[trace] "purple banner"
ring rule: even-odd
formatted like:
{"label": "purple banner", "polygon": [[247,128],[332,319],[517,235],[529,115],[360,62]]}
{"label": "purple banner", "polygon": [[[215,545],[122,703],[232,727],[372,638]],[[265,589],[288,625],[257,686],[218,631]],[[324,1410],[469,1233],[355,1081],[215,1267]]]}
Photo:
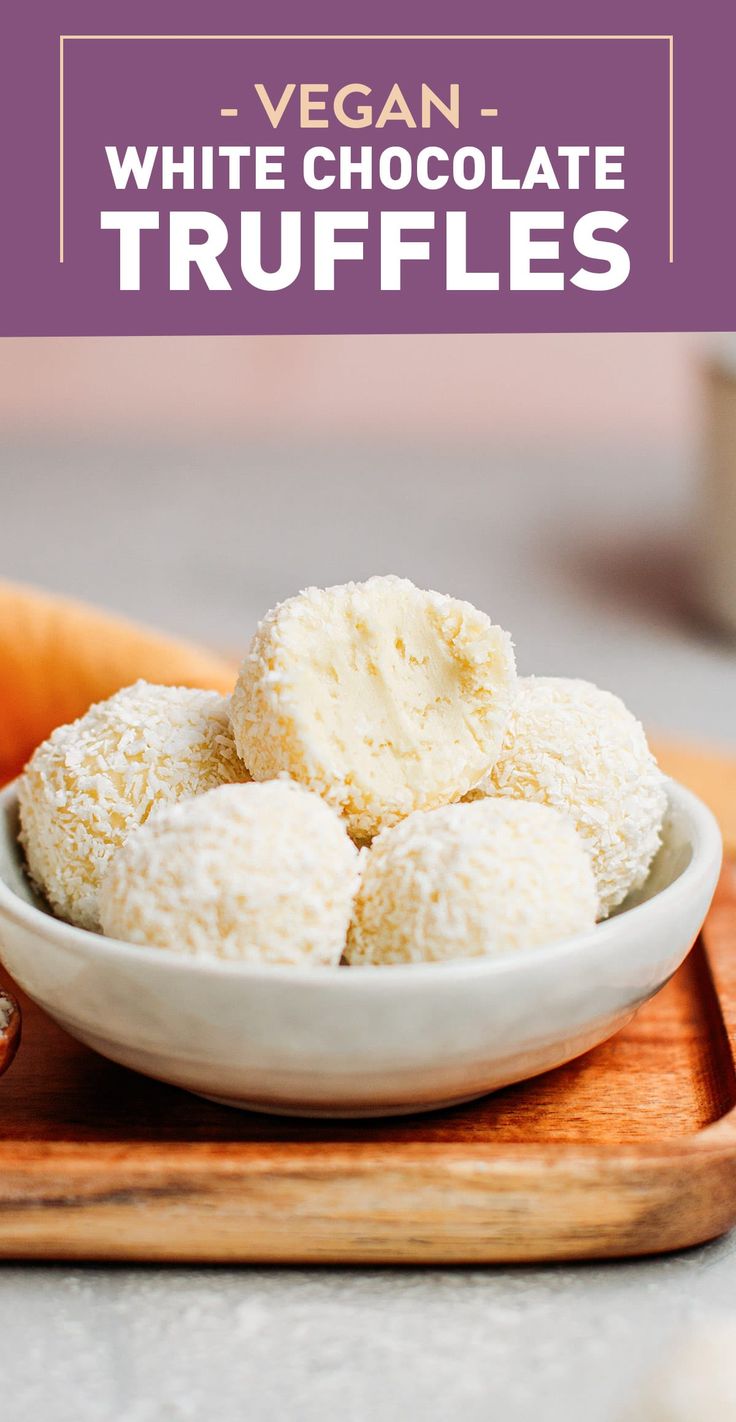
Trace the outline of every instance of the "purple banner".
{"label": "purple banner", "polygon": [[732,259],[735,199],[730,173],[732,120],[726,109],[736,25],[731,7],[720,4],[521,5],[372,7],[363,34],[345,35],[346,7],[161,4],[106,5],[56,0],[9,13],[4,21],[2,284],[0,330],[3,334],[206,333],[731,329],[736,323]]}

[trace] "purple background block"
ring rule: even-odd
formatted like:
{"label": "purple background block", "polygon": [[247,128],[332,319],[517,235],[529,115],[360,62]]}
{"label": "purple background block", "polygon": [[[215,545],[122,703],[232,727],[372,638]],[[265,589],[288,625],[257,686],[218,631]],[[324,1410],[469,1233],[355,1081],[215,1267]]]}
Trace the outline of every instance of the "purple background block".
{"label": "purple background block", "polygon": [[[732,259],[735,202],[729,158],[733,120],[727,109],[736,22],[733,9],[715,1],[606,4],[509,4],[371,6],[361,19],[334,2],[317,6],[171,3],[100,6],[85,0],[47,0],[9,12],[4,21],[2,119],[4,214],[0,232],[0,333],[11,334],[478,331],[731,329],[736,322]],[[624,190],[596,191],[586,176],[579,192],[460,190],[423,191],[416,183],[401,191],[310,191],[301,180],[301,157],[306,147],[366,144],[409,148],[504,145],[508,169],[523,170],[536,144],[625,144]],[[560,261],[568,276],[580,265],[570,241],[575,219],[591,209],[613,209],[629,219],[619,238],[631,254],[631,274],[616,291],[522,292],[508,290],[508,214],[511,209],[565,209]],[[277,132],[271,128],[252,91],[257,79],[276,95],[286,82],[365,82],[378,104],[396,80],[412,100],[424,79],[443,95],[453,80],[461,85],[461,127],[358,129],[299,129],[296,96]],[[114,189],[103,147],[152,144],[286,144],[284,191],[257,191],[250,188],[162,192],[157,176],[147,191]],[[674,35],[674,261],[670,262],[670,44],[666,38],[580,39],[64,39],[64,262],[59,261],[59,35],[246,33],[343,32],[346,26],[371,32],[494,34]],[[208,291],[195,270],[190,292],[168,291],[168,213],[171,208],[215,211],[227,221],[231,239],[221,260],[233,290]],[[283,207],[303,211],[302,274],[281,292],[262,293],[245,284],[239,269],[239,214],[244,208],[264,212],[264,261],[277,260],[277,215]],[[432,261],[405,264],[401,292],[379,291],[379,212],[391,208],[436,211],[437,229],[430,235]],[[313,291],[312,212],[323,208],[370,211],[364,262],[338,262],[335,292]],[[118,291],[118,235],[100,230],[100,210],[138,207],[160,211],[161,230],[143,234],[141,291]],[[443,212],[467,210],[470,265],[501,272],[498,292],[445,291]],[[221,118],[221,107],[239,107],[238,118]],[[483,106],[498,107],[498,118],[481,118]]]}

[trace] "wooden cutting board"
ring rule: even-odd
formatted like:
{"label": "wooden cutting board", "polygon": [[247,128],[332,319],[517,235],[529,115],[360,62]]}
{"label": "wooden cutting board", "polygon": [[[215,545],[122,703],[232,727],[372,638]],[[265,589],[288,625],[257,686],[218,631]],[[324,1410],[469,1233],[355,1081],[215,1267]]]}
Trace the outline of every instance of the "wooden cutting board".
{"label": "wooden cutting board", "polygon": [[[477,1263],[633,1255],[674,1249],[708,1239],[736,1224],[736,866],[728,864],[699,944],[675,977],[615,1039],[565,1067],[465,1106],[429,1115],[369,1122],[310,1122],[258,1116],[221,1108],[118,1067],[74,1042],[32,1005],[24,1003],[23,1043],[0,1087],[0,1257],[252,1262]],[[733,763],[691,757],[688,779],[720,813],[729,845],[735,844]]]}

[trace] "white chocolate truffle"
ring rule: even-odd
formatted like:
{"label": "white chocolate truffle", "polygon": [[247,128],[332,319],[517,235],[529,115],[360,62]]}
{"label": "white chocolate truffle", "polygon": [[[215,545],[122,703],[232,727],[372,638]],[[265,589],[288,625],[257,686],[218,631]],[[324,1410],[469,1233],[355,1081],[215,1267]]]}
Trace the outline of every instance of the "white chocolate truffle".
{"label": "white chocolate truffle", "polygon": [[661,827],[666,807],[665,779],[650,751],[642,725],[618,697],[583,680],[541,677],[520,677],[500,756],[480,789],[488,794],[544,803],[569,815],[591,854],[603,918],[633,890],[643,884],[661,841]]}
{"label": "white chocolate truffle", "polygon": [[226,782],[250,778],[236,751],[229,724],[227,699],[215,692],[154,685],[141,681],[92,706],[78,721],[57,728],[35,751],[19,782],[21,836],[30,875],[59,917],[91,930],[99,928],[98,895],[100,883],[112,857],[132,829],[144,822],[154,805],[198,794]]}
{"label": "white chocolate truffle", "polygon": [[413,815],[396,827],[381,831],[367,852],[345,954],[350,964],[391,964],[503,955],[554,941],[594,926],[598,904],[590,859],[568,819],[545,806],[486,798]]}
{"label": "white chocolate truffle", "polygon": [[101,912],[104,932],[111,936],[195,956],[252,962],[336,966],[341,959],[357,881],[359,854],[338,815],[321,798],[290,781],[276,780],[268,783],[221,787],[193,800],[157,810],[147,824],[130,836],[113,861],[101,888]]}
{"label": "white chocolate truffle", "polygon": [[408,580],[387,576],[325,589],[311,588],[273,609],[259,626],[232,697],[231,716],[236,745],[255,780],[267,780],[283,772],[320,794],[343,815],[352,835],[366,841],[383,826],[395,824],[411,812],[457,801],[490,770],[501,744],[515,685],[515,664],[510,636],[471,605],[431,591],[420,591]]}

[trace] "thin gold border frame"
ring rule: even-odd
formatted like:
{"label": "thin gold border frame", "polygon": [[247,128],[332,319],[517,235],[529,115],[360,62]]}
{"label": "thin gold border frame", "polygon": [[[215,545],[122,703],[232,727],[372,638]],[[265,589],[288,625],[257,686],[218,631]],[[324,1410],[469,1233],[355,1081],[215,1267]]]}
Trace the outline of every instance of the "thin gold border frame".
{"label": "thin gold border frame", "polygon": [[154,41],[171,40],[376,40],[482,40],[609,41],[624,40],[665,41],[668,49],[668,262],[674,263],[674,34],[480,34],[474,35],[406,34],[382,35],[372,34],[278,34],[117,34],[61,34],[59,38],[59,262],[64,263],[65,236],[64,151],[64,108],[65,96],[64,47],[66,42],[74,40],[150,40]]}

